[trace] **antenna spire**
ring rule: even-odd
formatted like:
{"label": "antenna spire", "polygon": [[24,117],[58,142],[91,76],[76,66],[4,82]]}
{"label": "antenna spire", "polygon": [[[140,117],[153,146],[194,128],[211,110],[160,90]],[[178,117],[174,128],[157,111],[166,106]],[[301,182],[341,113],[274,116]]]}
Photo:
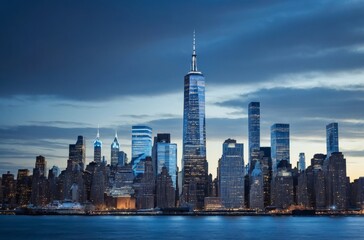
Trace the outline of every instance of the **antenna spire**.
{"label": "antenna spire", "polygon": [[193,51],[192,56],[191,71],[193,72],[197,72],[197,61],[196,48],[196,44],[195,29],[193,32]]}

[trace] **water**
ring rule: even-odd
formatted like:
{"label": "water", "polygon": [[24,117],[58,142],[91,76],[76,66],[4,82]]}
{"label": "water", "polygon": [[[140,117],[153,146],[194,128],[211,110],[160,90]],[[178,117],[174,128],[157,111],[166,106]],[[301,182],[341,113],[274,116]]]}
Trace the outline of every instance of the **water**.
{"label": "water", "polygon": [[233,217],[221,216],[0,216],[0,239],[129,239],[200,239],[264,239],[268,240],[273,239],[343,239],[364,239],[364,217],[331,217],[327,216],[317,217],[300,217],[286,216],[282,217],[252,216]]}

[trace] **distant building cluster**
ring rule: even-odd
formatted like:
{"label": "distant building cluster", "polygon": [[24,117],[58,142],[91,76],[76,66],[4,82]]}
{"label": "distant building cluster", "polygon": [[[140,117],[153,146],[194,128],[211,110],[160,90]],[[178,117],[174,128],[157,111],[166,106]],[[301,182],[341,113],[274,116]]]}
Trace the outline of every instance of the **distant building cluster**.
{"label": "distant building cluster", "polygon": [[132,148],[130,162],[125,152],[121,150],[116,132],[111,144],[110,163],[102,155],[103,146],[98,129],[94,145],[94,160],[87,164],[85,140],[83,136],[78,136],[76,143],[69,145],[69,155],[66,169],[62,171],[55,166],[48,170],[46,158],[37,155],[32,175],[28,169],[19,169],[16,179],[10,172],[2,175],[0,189],[0,202],[3,209],[10,209],[18,207],[33,207],[50,208],[60,205],[78,206],[82,205],[98,210],[112,209],[119,210],[128,210],[175,209],[181,207],[193,210],[235,210],[250,209],[255,211],[284,210],[294,208],[330,211],[364,208],[364,176],[351,182],[346,174],[346,159],[339,149],[338,123],[331,123],[326,126],[327,154],[316,153],[312,158],[310,166],[306,167],[306,155],[300,152],[296,166],[292,167],[290,156],[290,126],[286,123],[276,123],[271,126],[271,145],[263,147],[260,143],[260,102],[251,102],[248,106],[248,144],[249,158],[246,165],[244,161],[244,144],[232,139],[226,139],[222,145],[222,155],[218,162],[217,175],[215,179],[208,172],[208,163],[206,157],[205,94],[205,79],[202,73],[197,70],[197,58],[194,38],[191,68],[184,80],[183,138],[182,161],[182,170],[177,168],[177,145],[171,142],[170,133],[159,133],[153,137],[152,130],[149,126],[132,126]]}

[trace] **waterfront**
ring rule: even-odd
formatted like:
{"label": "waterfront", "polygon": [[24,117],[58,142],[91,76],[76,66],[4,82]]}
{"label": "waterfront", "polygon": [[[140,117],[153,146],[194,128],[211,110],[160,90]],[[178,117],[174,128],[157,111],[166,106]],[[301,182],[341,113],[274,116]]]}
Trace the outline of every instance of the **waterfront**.
{"label": "waterfront", "polygon": [[364,239],[364,218],[359,216],[355,217],[331,216],[300,217],[288,216],[271,217],[265,216],[242,216],[238,217],[218,216],[93,216],[89,217],[85,216],[0,216],[0,236],[6,236],[6,239],[22,239],[26,238],[37,239],[156,239],[352,239]]}

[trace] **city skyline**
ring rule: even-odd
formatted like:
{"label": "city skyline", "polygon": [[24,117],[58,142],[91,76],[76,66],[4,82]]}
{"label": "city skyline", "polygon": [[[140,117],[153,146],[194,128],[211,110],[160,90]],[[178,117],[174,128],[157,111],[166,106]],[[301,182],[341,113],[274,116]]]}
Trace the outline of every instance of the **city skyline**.
{"label": "city skyline", "polygon": [[[20,168],[32,169],[35,157],[43,154],[49,167],[56,165],[65,169],[69,146],[79,134],[86,138],[86,164],[93,160],[93,142],[100,123],[100,139],[103,143],[102,153],[110,163],[110,148],[116,128],[119,134],[120,150],[126,152],[131,161],[131,126],[136,125],[145,125],[153,128],[153,134],[168,132],[178,147],[177,165],[181,166],[182,152],[183,76],[189,67],[192,30],[196,29],[197,43],[201,68],[206,76],[206,106],[207,158],[210,173],[216,176],[217,162],[222,153],[221,145],[225,139],[232,138],[245,144],[244,159],[248,163],[248,102],[260,101],[261,127],[261,146],[270,146],[270,126],[278,122],[290,123],[290,159],[293,167],[299,158],[299,153],[304,152],[306,157],[306,166],[315,153],[326,153],[326,139],[325,126],[332,122],[339,122],[339,146],[347,160],[347,171],[352,180],[362,175],[364,152],[362,145],[364,120],[363,110],[364,68],[363,33],[358,30],[363,22],[361,15],[364,5],[360,2],[333,3],[310,1],[303,3],[293,3],[282,1],[271,3],[242,3],[228,2],[221,11],[221,5],[216,2],[205,8],[206,12],[201,14],[202,3],[179,3],[177,7],[167,4],[154,12],[152,4],[146,2],[140,9],[138,4],[110,2],[104,5],[91,2],[87,10],[77,3],[72,6],[80,12],[68,10],[69,3],[24,3],[19,16],[15,13],[19,6],[6,1],[2,3],[4,21],[0,21],[0,25],[8,37],[0,40],[1,70],[0,110],[4,113],[0,121],[0,173],[13,172]],[[161,16],[182,13],[188,9],[197,20],[172,18],[170,23],[163,20]],[[29,20],[24,26],[20,26],[16,18]],[[41,12],[47,8],[54,16]],[[142,26],[148,19],[152,19],[147,26]],[[133,18],[132,13],[136,14],[140,19]],[[132,22],[131,26],[126,26],[125,22]],[[69,20],[61,16],[68,15]]]}

